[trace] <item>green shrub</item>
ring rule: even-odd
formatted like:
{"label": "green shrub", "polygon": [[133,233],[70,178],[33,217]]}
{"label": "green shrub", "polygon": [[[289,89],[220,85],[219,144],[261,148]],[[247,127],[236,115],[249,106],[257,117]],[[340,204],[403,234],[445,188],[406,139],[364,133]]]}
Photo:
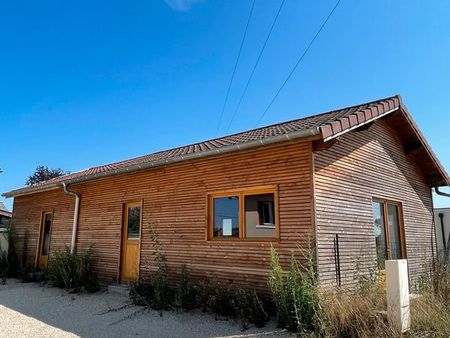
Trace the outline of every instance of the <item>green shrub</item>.
{"label": "green shrub", "polygon": [[265,310],[263,300],[260,298],[255,290],[251,291],[244,289],[237,289],[234,293],[235,304],[237,311],[236,315],[240,318],[242,322],[243,328],[246,328],[248,323],[252,323],[257,327],[264,327],[268,320],[269,320],[269,316]]}
{"label": "green shrub", "polygon": [[194,308],[198,306],[198,290],[195,284],[191,282],[189,272],[186,265],[184,263],[181,268],[181,272],[180,273],[177,293],[178,303],[183,309],[189,310]]}
{"label": "green shrub", "polygon": [[154,297],[154,292],[152,283],[150,279],[142,279],[130,285],[130,293],[129,295],[132,301],[136,305],[143,306],[147,306],[151,307]]}
{"label": "green shrub", "polygon": [[90,249],[87,250],[83,253],[75,254],[77,253],[72,254],[68,248],[61,251],[55,251],[50,261],[48,272],[48,278],[52,283],[56,287],[80,290],[82,288],[89,292],[94,292],[98,290],[97,275],[91,271],[91,267],[92,253]]}
{"label": "green shrub", "polygon": [[8,257],[5,251],[0,251],[0,279],[2,284],[4,285],[6,284],[6,280],[8,276]]}
{"label": "green shrub", "polygon": [[219,316],[227,318],[241,318],[244,329],[248,323],[253,323],[259,327],[264,326],[269,317],[264,309],[263,303],[256,293],[236,288],[231,285],[227,287],[217,284],[201,281],[197,283],[192,283],[187,266],[182,264],[177,283],[172,283],[169,279],[168,268],[165,255],[158,237],[154,221],[149,221],[150,234],[154,249],[154,258],[156,269],[150,276],[131,285],[130,293],[130,297],[133,303],[137,305],[148,306],[156,310],[168,310],[177,307],[187,310],[198,308],[211,312]]}
{"label": "green shrub", "polygon": [[[20,274],[21,268],[19,260],[17,253],[16,248],[17,237],[15,232],[14,227],[11,226],[8,233],[8,250],[7,257],[8,265],[8,269],[7,273],[8,277],[16,277]],[[23,243],[25,244],[23,248],[25,250],[27,249],[26,244],[27,243]]]}
{"label": "green shrub", "polygon": [[236,318],[242,321],[243,328],[246,328],[250,322],[258,327],[263,327],[269,319],[264,305],[265,299],[258,296],[256,292],[234,287],[232,284],[226,287],[219,284],[202,281],[194,284],[190,279],[190,275],[187,267],[183,264],[179,275],[177,287],[173,287],[171,283],[168,281],[166,273],[167,269],[165,259],[159,258],[159,269],[153,274],[149,278],[143,279],[131,285],[130,293],[130,297],[133,303],[137,305],[146,306],[156,310],[169,310],[178,307],[188,310],[196,308],[200,308],[204,311],[210,312],[222,318]]}
{"label": "green shrub", "polygon": [[296,259],[292,252],[291,256],[289,270],[287,274],[283,272],[280,262],[278,254],[272,246],[271,251],[271,274],[268,281],[269,288],[271,289],[277,308],[277,317],[279,326],[294,332],[311,332],[320,333],[322,329],[324,316],[322,306],[317,288],[317,281],[314,266],[314,260],[312,255],[308,254],[304,257],[306,265],[300,268]]}

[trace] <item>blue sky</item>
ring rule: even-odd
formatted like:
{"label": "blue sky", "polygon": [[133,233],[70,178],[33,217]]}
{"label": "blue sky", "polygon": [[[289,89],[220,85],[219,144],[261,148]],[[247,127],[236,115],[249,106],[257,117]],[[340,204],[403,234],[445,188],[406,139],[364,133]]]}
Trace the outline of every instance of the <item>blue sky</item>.
{"label": "blue sky", "polygon": [[[74,171],[214,137],[222,106],[251,4],[251,0],[196,0],[94,1],[61,2],[63,1],[5,1],[0,4],[0,121],[2,133],[0,152],[0,188],[1,192],[22,186],[38,164]],[[448,139],[450,117],[450,1],[391,0],[361,1],[342,0],[340,5],[294,75],[263,120],[264,125],[400,93],[445,168],[450,171],[450,150]],[[309,1],[287,0],[241,107],[233,124],[228,128],[232,113],[281,0],[257,0],[228,104],[219,131],[220,135],[253,128],[267,104],[334,4],[334,1]],[[450,206],[450,199],[436,199],[436,206]],[[12,206],[11,198],[5,204]]]}

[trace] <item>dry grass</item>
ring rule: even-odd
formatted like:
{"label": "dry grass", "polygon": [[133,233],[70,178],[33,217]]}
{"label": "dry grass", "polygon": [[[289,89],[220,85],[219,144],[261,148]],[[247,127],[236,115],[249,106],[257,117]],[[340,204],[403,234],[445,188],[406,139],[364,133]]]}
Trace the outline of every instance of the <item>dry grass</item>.
{"label": "dry grass", "polygon": [[323,295],[323,304],[326,316],[324,333],[328,337],[362,337],[366,338],[373,337],[399,337],[398,332],[389,321],[385,313],[386,305],[386,293],[384,289],[375,284],[373,286],[364,290],[350,291],[341,291],[329,293]]}
{"label": "dry grass", "polygon": [[430,271],[423,278],[420,285],[420,297],[411,301],[411,316],[412,314],[411,333],[412,336],[442,337],[450,337],[450,262],[446,260],[441,259],[434,262]]}
{"label": "dry grass", "polygon": [[[324,332],[326,337],[359,337],[363,338],[380,337],[397,337],[402,336],[386,315],[386,291],[380,283],[376,282],[361,288],[351,291],[335,291],[322,294],[322,301],[326,318]],[[450,337],[450,270],[448,265],[437,262],[422,282],[419,296],[411,301],[411,330],[404,336],[411,337]]]}
{"label": "dry grass", "polygon": [[414,337],[420,336],[421,337],[450,337],[450,307],[444,303],[442,298],[430,292],[426,292],[411,302],[411,313],[412,319],[410,335]]}

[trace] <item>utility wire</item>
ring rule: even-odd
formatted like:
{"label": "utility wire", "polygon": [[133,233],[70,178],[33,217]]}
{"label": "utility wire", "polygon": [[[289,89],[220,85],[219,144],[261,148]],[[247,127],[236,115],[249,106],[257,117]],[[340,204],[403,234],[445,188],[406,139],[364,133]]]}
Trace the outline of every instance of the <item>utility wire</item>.
{"label": "utility wire", "polygon": [[315,35],[309,43],[304,51],[301,55],[283,83],[280,87],[258,120],[255,126],[256,127],[258,126],[272,105],[279,95],[298,67],[308,52],[315,41],[318,37],[325,26],[331,17],[338,6],[341,0],[338,0],[326,18],[321,25],[319,29]]}
{"label": "utility wire", "polygon": [[229,96],[229,95],[235,75],[237,67],[241,54],[249,26],[254,8],[256,0],[253,0],[252,6],[250,12],[246,25],[243,37],[240,46],[237,58],[234,67],[232,74],[232,76],[229,84],[224,102],[222,108],[215,135],[217,136],[223,117],[226,106]]}
{"label": "utility wire", "polygon": [[280,13],[285,2],[285,0],[282,0],[278,10],[270,28],[268,34],[260,51],[257,59],[255,64],[254,65],[250,75],[248,79],[242,94],[234,111],[231,119],[229,123],[227,128],[227,132],[228,132],[239,110],[244,97],[245,96],[250,83],[252,79],[256,69],[258,65],[262,55],[266,47],[275,25],[278,19]]}

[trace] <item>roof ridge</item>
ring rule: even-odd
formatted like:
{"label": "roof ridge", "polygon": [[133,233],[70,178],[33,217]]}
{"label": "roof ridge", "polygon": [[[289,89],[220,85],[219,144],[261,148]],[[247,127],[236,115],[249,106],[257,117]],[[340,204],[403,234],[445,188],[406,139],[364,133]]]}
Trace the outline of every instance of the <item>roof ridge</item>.
{"label": "roof ridge", "polygon": [[177,162],[239,150],[280,142],[292,139],[315,135],[324,139],[328,137],[352,130],[356,125],[360,125],[398,109],[406,109],[399,94],[366,102],[285,121],[215,138],[175,147],[126,159],[92,167],[30,186],[21,188],[2,194],[7,197],[58,186],[59,182],[67,182],[71,184],[111,175],[145,169]]}
{"label": "roof ridge", "polygon": [[391,96],[357,104],[340,108],[311,115],[309,115],[296,119],[286,120],[272,124],[259,127],[248,130],[243,131],[232,134],[230,134],[212,139],[201,141],[199,143],[221,139],[255,131],[266,128],[274,127],[288,123],[292,123],[306,119],[319,117],[322,116],[344,110],[346,110],[366,105],[370,105],[382,101],[389,100],[394,98],[398,98],[402,103],[400,94],[395,95]]}
{"label": "roof ridge", "polygon": [[192,143],[182,145],[169,148],[169,149],[162,150],[134,157],[128,159],[111,162],[109,163],[91,167],[61,176],[62,177],[82,172],[87,170],[91,170],[105,166],[118,164],[123,163],[130,161],[142,159],[151,155],[155,155],[161,153],[173,151],[177,149],[199,145],[206,142],[216,142],[224,139],[239,136],[237,135],[248,134],[260,130],[267,128],[271,128],[283,125],[285,124],[299,122],[303,120],[308,119],[314,118],[337,112],[354,108],[366,105],[370,105],[375,103],[381,101],[392,99],[396,97],[401,97],[397,94],[392,96],[384,98],[381,98],[374,100],[341,108],[323,112],[312,115],[308,115],[300,118],[288,120],[283,121],[268,125],[266,125],[248,130],[246,130],[231,134],[210,139],[206,139]]}

